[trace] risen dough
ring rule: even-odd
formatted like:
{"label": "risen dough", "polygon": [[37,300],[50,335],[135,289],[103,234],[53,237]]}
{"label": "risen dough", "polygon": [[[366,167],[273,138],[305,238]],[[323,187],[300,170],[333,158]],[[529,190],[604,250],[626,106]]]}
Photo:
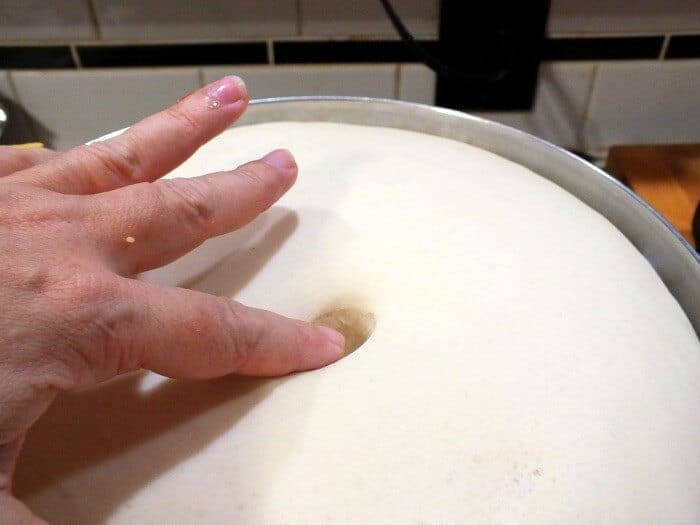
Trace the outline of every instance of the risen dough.
{"label": "risen dough", "polygon": [[164,382],[155,376],[125,378],[94,391],[61,398],[29,438],[18,475],[18,492],[36,511],[58,523],[234,523],[241,524],[670,523],[700,523],[700,344],[684,313],[647,262],[608,221],[564,191],[526,169],[487,152],[457,142],[405,131],[323,123],[279,123],[229,129],[172,175],[189,176],[230,168],[279,146],[295,152],[301,169],[298,183],[280,204],[245,230],[211,243],[185,260],[147,278],[163,282],[190,281],[216,259],[220,262],[193,281],[194,288],[234,295],[242,302],[308,320],[339,303],[375,315],[377,326],[367,342],[343,360],[323,370],[268,381],[228,379],[201,383]]}

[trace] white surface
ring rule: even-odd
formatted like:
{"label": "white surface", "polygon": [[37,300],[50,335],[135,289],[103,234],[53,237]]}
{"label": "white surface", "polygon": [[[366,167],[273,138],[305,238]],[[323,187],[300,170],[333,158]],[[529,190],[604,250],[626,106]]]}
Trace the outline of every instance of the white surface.
{"label": "white surface", "polygon": [[107,39],[166,39],[164,40],[281,36],[297,34],[296,0],[209,0],[202,2],[187,0],[93,0],[103,37]]}
{"label": "white surface", "polygon": [[199,87],[198,71],[194,68],[150,69],[59,71],[18,71],[12,73],[22,103],[36,121],[54,136],[53,145],[60,149],[75,146],[111,130],[130,125],[139,120],[174,103],[183,96]]}
{"label": "white surface", "polygon": [[[30,434],[17,476],[17,494],[54,523],[232,523],[251,524],[370,523],[697,524],[700,518],[700,344],[683,312],[645,259],[608,221],[562,190],[525,169],[489,153],[448,140],[402,131],[337,125],[291,123],[233,129],[205,147],[174,175],[186,176],[225,169],[283,145],[297,153],[300,181],[279,205],[244,230],[213,243],[224,258],[195,285],[200,290],[235,296],[249,304],[308,319],[333,302],[344,299],[375,313],[378,326],[366,344],[345,359],[325,369],[276,380],[181,383],[131,377],[97,391],[62,398]],[[173,282],[173,266],[149,278]]]}
{"label": "white surface", "polygon": [[[369,36],[397,36],[396,32],[378,0],[355,0],[351,1],[339,0],[301,0],[302,34],[306,36],[348,36],[352,35]],[[417,37],[438,37],[439,0],[394,0],[392,4],[409,30]]]}
{"label": "white surface", "polygon": [[393,98],[395,93],[396,66],[387,64],[379,65],[358,65],[348,64],[342,65],[236,66],[203,68],[204,83],[211,82],[225,75],[234,74],[243,78],[252,99],[288,96],[324,95],[366,96],[382,98]]}
{"label": "white surface", "polygon": [[0,40],[41,40],[74,39],[89,39],[94,38],[94,30],[90,18],[87,0],[1,0],[0,5]]}
{"label": "white surface", "polygon": [[655,34],[677,32],[691,32],[700,30],[700,0],[643,0],[631,2],[627,0],[551,0],[548,30],[549,35],[570,35],[574,36],[615,34]]}
{"label": "white surface", "polygon": [[588,148],[606,147],[614,144],[637,143],[694,142],[700,139],[700,60],[673,60],[664,62],[650,61],[602,63],[598,68],[597,78],[592,93],[584,135]]}

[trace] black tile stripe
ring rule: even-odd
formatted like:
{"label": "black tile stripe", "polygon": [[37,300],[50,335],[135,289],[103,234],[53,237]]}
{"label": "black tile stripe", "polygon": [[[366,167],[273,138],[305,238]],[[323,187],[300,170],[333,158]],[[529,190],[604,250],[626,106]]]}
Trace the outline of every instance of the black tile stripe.
{"label": "black tile stripe", "polygon": [[152,66],[186,66],[209,65],[242,64],[267,64],[267,48],[264,42],[252,43],[192,44],[142,45],[108,46],[79,46],[77,50],[83,67],[129,67]]}
{"label": "black tile stripe", "polygon": [[0,46],[0,69],[42,69],[65,68],[74,68],[75,66],[70,50],[69,46]]}
{"label": "black tile stripe", "polygon": [[628,59],[655,59],[659,57],[663,43],[663,37],[620,37],[545,39],[543,50],[543,60],[605,60]]}
{"label": "black tile stripe", "polygon": [[[287,42],[274,42],[274,50],[275,62],[279,64],[308,63],[372,63],[395,62],[413,62],[419,59],[403,42],[397,41],[325,41]],[[437,44],[434,40],[421,42],[425,47],[433,52]]]}
{"label": "black tile stripe", "polygon": [[[193,66],[227,64],[267,64],[266,42],[245,42],[240,43],[93,46],[89,45],[78,46],[77,51],[84,67]],[[281,64],[328,63],[383,63],[420,61],[410,49],[400,41],[352,41],[280,41],[274,43],[275,62]],[[663,36],[645,37],[555,38],[545,39],[542,60],[604,60],[657,59],[662,48]],[[0,69],[32,69],[75,68],[69,46],[0,46]],[[666,57],[671,59],[700,58],[700,34],[671,37]],[[437,42],[432,40],[421,43],[433,53],[437,53]]]}
{"label": "black tile stripe", "polygon": [[671,37],[665,58],[673,59],[692,58],[700,58],[700,35],[687,35],[682,36],[675,36]]}

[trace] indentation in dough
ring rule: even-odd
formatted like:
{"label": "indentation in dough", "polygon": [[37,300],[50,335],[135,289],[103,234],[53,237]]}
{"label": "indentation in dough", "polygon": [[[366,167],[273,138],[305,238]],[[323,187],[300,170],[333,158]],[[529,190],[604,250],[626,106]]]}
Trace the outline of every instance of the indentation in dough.
{"label": "indentation in dough", "polygon": [[345,306],[327,308],[325,311],[313,319],[313,323],[334,329],[342,334],[345,338],[345,355],[350,354],[366,342],[372,333],[376,325],[376,319],[373,313],[355,307]]}

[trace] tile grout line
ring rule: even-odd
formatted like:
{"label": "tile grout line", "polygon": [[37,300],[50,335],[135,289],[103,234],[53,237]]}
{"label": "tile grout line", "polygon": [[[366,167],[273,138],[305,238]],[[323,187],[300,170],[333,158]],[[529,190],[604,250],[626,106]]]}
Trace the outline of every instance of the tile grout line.
{"label": "tile grout line", "polygon": [[[100,35],[95,39],[76,39],[72,40],[54,39],[12,39],[2,40],[0,47],[6,46],[15,47],[30,47],[34,46],[45,47],[67,46],[71,45],[82,46],[95,46],[99,47],[124,46],[175,45],[256,43],[263,43],[270,39],[277,41],[326,43],[333,42],[353,42],[358,41],[356,35],[349,34],[337,35],[303,35],[299,30],[297,35],[283,35],[271,37],[258,36],[199,38],[186,39],[160,38],[149,39],[117,38],[104,40],[98,24],[95,29]],[[640,35],[641,38],[663,38],[662,46],[665,47],[672,36],[700,36],[700,32],[678,32],[659,34],[648,34]],[[365,35],[359,40],[363,42],[400,42],[400,38],[395,35],[381,34]],[[616,40],[625,40],[636,36],[601,36],[570,38],[564,40],[585,40],[589,38],[600,38]],[[435,36],[426,36],[419,39],[438,42]],[[597,59],[590,56],[589,60]]]}
{"label": "tile grout line", "polygon": [[74,62],[75,68],[78,69],[83,69],[82,62],[80,58],[79,54],[77,50],[77,46],[74,44],[70,44],[69,47],[71,56]]}
{"label": "tile grout line", "polygon": [[[358,39],[352,34],[342,35],[281,35],[269,37],[259,36],[199,38],[186,39],[166,38],[141,39],[127,38],[115,38],[107,40],[89,39],[76,39],[72,40],[54,39],[13,39],[1,40],[0,47],[8,46],[13,47],[48,47],[67,46],[71,44],[79,46],[111,47],[116,46],[130,46],[139,47],[163,45],[229,44],[238,44],[263,43],[269,39],[282,42],[309,42],[318,43],[341,42],[354,42]],[[359,40],[365,42],[401,42],[400,37],[393,35],[366,35]],[[438,42],[436,38],[430,38],[425,40]]]}
{"label": "tile grout line", "polygon": [[296,0],[296,12],[297,36],[302,36],[303,19],[303,15],[302,0]]}
{"label": "tile grout line", "polygon": [[[603,38],[606,39],[626,39],[663,37],[666,33],[663,29],[652,31],[624,31],[602,32],[589,32],[585,31],[581,32],[559,32],[546,34],[545,38],[551,40],[557,40],[561,39],[566,40],[591,39]],[[700,33],[700,31],[691,29],[689,30],[681,30],[677,31],[673,30],[673,33],[693,35]]]}
{"label": "tile grout line", "polygon": [[586,129],[590,120],[591,105],[596,85],[598,81],[600,64],[598,62],[594,67],[589,86],[586,98],[585,109],[584,115],[579,127],[578,134],[579,147],[583,151],[587,151],[587,147],[585,135]]}
{"label": "tile grout line", "polygon": [[103,38],[102,31],[98,20],[96,8],[94,4],[94,0],[86,0],[87,2],[89,15],[97,40],[102,40]]}
{"label": "tile grout line", "polygon": [[671,35],[672,34],[668,33],[664,36],[664,40],[659,54],[658,60],[664,60],[666,56],[669,45],[671,39]]}
{"label": "tile grout line", "polygon": [[275,64],[274,43],[272,39],[268,39],[266,43],[267,49],[267,55],[268,63],[269,65],[273,65]]}
{"label": "tile grout line", "polygon": [[394,98],[398,101],[400,96],[401,90],[401,71],[402,65],[397,63],[395,66],[394,79],[395,83],[394,88]]}

